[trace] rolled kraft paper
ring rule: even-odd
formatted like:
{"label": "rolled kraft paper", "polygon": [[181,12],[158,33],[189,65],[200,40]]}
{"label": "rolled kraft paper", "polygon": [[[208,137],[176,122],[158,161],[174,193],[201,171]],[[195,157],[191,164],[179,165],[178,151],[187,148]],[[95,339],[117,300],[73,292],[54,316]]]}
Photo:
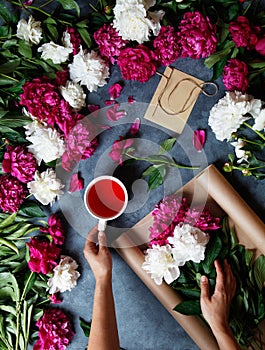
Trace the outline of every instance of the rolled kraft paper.
{"label": "rolled kraft paper", "polygon": [[141,268],[144,261],[144,255],[140,248],[137,247],[130,239],[126,233],[123,233],[115,242],[115,248],[120,255],[130,267],[150,290],[179,324],[189,335],[201,350],[218,350],[219,348],[214,337],[211,332],[210,328],[198,317],[194,316],[185,316],[173,310],[174,307],[182,301],[181,297],[168,285],[164,281],[160,286],[156,285],[149,275]]}
{"label": "rolled kraft paper", "polygon": [[265,225],[262,221],[240,196],[231,185],[220,173],[212,164],[205,171],[198,175],[196,180],[227,214],[235,225],[236,230],[236,234],[241,244],[245,244],[247,249],[256,249],[258,252],[257,256],[261,254],[265,255]]}

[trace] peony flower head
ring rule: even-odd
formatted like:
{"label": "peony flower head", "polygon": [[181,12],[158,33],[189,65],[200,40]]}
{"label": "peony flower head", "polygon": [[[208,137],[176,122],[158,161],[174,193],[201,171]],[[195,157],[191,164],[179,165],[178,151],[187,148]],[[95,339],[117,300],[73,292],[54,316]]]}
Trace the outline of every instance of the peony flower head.
{"label": "peony flower head", "polygon": [[89,158],[93,155],[98,145],[98,142],[96,137],[97,133],[97,128],[88,118],[84,118],[73,127],[70,132],[67,136],[65,140],[66,144],[66,150],[62,157],[62,167],[67,171],[71,171],[79,161]]}
{"label": "peony flower head", "polygon": [[52,205],[55,201],[56,197],[58,200],[63,193],[62,188],[65,186],[61,182],[61,180],[57,178],[55,173],[53,169],[49,168],[40,174],[39,171],[35,171],[34,180],[28,183],[28,187],[30,194],[34,195],[36,199],[44,205],[48,205],[48,204]]}
{"label": "peony flower head", "polygon": [[178,58],[180,57],[181,49],[181,48],[178,41],[178,36],[176,32],[175,31],[174,27],[170,26],[162,26],[158,35],[155,39],[154,38],[153,44],[157,58],[160,64],[166,66],[172,63]]}
{"label": "peony flower head", "polygon": [[148,18],[148,14],[147,11],[151,5],[150,2],[138,0],[118,0],[113,10],[114,14],[113,26],[118,32],[122,39],[136,41],[140,44],[146,41],[148,41],[151,34],[156,35],[159,33],[160,27],[159,18]]}
{"label": "peony flower head", "polygon": [[94,38],[99,48],[100,56],[107,61],[110,61],[111,65],[115,63],[120,54],[121,49],[122,49],[126,46],[127,42],[127,41],[122,39],[122,38],[115,29],[112,24],[103,23],[105,24],[94,33]]}
{"label": "peony flower head", "polygon": [[265,36],[264,36],[260,39],[259,39],[255,46],[255,49],[260,55],[265,56]]}
{"label": "peony flower head", "polygon": [[232,133],[237,131],[237,129],[241,126],[243,122],[249,119],[248,113],[252,113],[261,107],[261,101],[253,99],[248,95],[238,91],[233,92],[226,92],[225,96],[221,99],[211,108],[208,123],[211,128],[215,134],[216,138],[221,141],[226,139],[230,141]]}
{"label": "peony flower head", "polygon": [[53,270],[53,276],[49,279],[47,283],[50,288],[48,293],[53,294],[59,292],[71,291],[76,285],[77,283],[77,279],[79,278],[80,274],[77,270],[78,266],[75,260],[68,256],[61,256],[61,259],[59,263]]}
{"label": "peony flower head", "polygon": [[0,208],[5,212],[13,213],[18,211],[18,210],[20,206],[23,202],[28,193],[28,192],[24,184],[14,177],[12,175],[8,174],[9,175],[4,175],[0,176]]}
{"label": "peony flower head", "polygon": [[80,46],[80,50],[78,54],[74,56],[73,61],[69,66],[70,77],[72,81],[76,83],[80,83],[80,85],[85,85],[90,92],[97,91],[97,88],[103,86],[107,83],[106,80],[109,76],[109,68],[101,57],[97,55],[96,51],[86,52]]}
{"label": "peony flower head", "polygon": [[73,51],[73,55],[76,55],[79,51],[81,43],[81,37],[79,33],[72,27],[67,27],[65,32],[69,34],[68,38],[69,42],[70,40],[69,47],[72,47]]}
{"label": "peony flower head", "polygon": [[18,24],[17,25],[17,34],[16,34],[19,39],[22,39],[29,43],[30,45],[35,44],[39,44],[42,38],[42,33],[41,22],[39,21],[35,21],[33,17],[31,15],[28,20],[28,22],[24,19],[19,20]]}
{"label": "peony flower head", "polygon": [[7,152],[5,152],[3,161],[2,162],[2,169],[4,173],[10,172],[12,176],[16,177],[20,182],[26,183],[32,180],[35,172],[37,168],[37,163],[32,153],[27,151],[26,147],[22,146],[15,146],[15,147],[8,145],[7,148]]}
{"label": "peony flower head", "polygon": [[216,51],[217,42],[216,33],[216,27],[212,25],[208,17],[204,17],[198,10],[194,12],[186,12],[183,17],[178,28],[179,44],[182,50],[180,55],[183,57],[189,57],[195,59],[203,58],[207,57],[212,54]]}
{"label": "peony flower head", "polygon": [[41,121],[45,122],[53,127],[56,119],[56,118],[60,112],[59,108],[60,106],[60,100],[61,100],[57,86],[51,83],[47,77],[41,77],[39,78],[35,78],[30,82],[25,82],[22,88],[24,93],[20,95],[20,105],[25,106],[30,114],[34,117]]}
{"label": "peony flower head", "polygon": [[54,64],[60,64],[66,62],[68,59],[73,50],[72,48],[61,46],[51,41],[50,43],[46,43],[42,45],[42,46],[38,48],[38,52],[41,52],[41,58],[45,60],[51,59]]}
{"label": "peony flower head", "polygon": [[71,107],[78,111],[84,107],[85,105],[86,94],[84,92],[81,86],[78,84],[71,81],[67,81],[65,86],[60,86],[59,90],[64,99],[69,103]]}
{"label": "peony flower head", "polygon": [[121,139],[114,141],[111,152],[109,154],[110,158],[115,162],[116,162],[121,165],[123,164],[124,153],[131,147],[133,143],[133,139],[124,139],[121,135],[120,138]]}
{"label": "peony flower head", "polygon": [[140,82],[146,82],[155,74],[157,66],[156,56],[154,52],[150,50],[144,45],[139,45],[134,48],[126,48],[122,50],[118,59],[118,64],[120,68],[123,78],[127,80],[136,80]]}
{"label": "peony flower head", "polygon": [[229,25],[229,32],[231,36],[237,47],[246,47],[249,49],[253,49],[257,43],[258,42],[258,38],[257,34],[259,33],[260,29],[259,27],[251,27],[249,21],[246,17],[242,16],[239,16],[236,22],[231,22]]}
{"label": "peony flower head", "polygon": [[172,255],[172,250],[170,245],[158,246],[160,245],[155,245],[151,249],[146,250],[145,260],[142,267],[146,272],[150,274],[152,279],[153,279],[157,285],[161,285],[164,277],[166,283],[170,284],[179,277],[180,273],[179,268],[174,259]]}
{"label": "peony flower head", "polygon": [[248,86],[248,68],[245,62],[241,61],[237,59],[230,59],[227,63],[223,70],[223,82],[226,89],[226,90],[233,91],[235,90],[244,92],[247,90]]}
{"label": "peony flower head", "polygon": [[39,340],[33,345],[33,350],[65,350],[71,341],[74,335],[74,332],[70,320],[62,310],[58,308],[51,308],[44,310],[43,316],[38,320],[36,324],[39,329],[38,334]]}
{"label": "peony flower head", "polygon": [[168,240],[169,243],[172,247],[172,253],[174,258],[177,265],[180,266],[184,265],[186,262],[190,260],[198,263],[202,260],[204,260],[204,257],[206,246],[209,240],[209,235],[199,229],[188,224],[180,224],[175,227],[173,237],[169,237]]}
{"label": "peony flower head", "polygon": [[40,228],[40,230],[41,232],[50,234],[51,237],[53,242],[57,245],[61,245],[63,244],[65,239],[63,227],[61,220],[58,215],[59,214],[51,214],[48,220],[48,227],[44,227]]}
{"label": "peony flower head", "polygon": [[31,271],[39,273],[47,274],[52,271],[53,268],[57,265],[57,261],[59,257],[61,250],[53,243],[45,241],[41,241],[34,237],[31,237],[30,242],[26,243],[29,249],[30,259],[28,262],[28,265]]}
{"label": "peony flower head", "polygon": [[25,126],[26,132],[26,139],[32,144],[27,147],[33,153],[37,160],[40,165],[42,159],[46,163],[50,162],[57,159],[61,157],[65,150],[64,141],[59,133],[53,128],[44,125],[36,120],[32,122]]}

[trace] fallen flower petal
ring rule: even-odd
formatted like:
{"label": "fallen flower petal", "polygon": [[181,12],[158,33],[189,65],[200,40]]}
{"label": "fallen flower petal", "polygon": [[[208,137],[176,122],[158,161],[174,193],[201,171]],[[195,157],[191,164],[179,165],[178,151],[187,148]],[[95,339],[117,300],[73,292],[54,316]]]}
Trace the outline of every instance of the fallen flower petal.
{"label": "fallen flower petal", "polygon": [[128,99],[128,103],[132,104],[133,103],[136,101],[133,96],[129,96]]}
{"label": "fallen flower petal", "polygon": [[78,191],[84,188],[84,179],[80,177],[78,173],[76,173],[72,175],[70,182],[70,184],[68,192],[71,193]]}
{"label": "fallen flower petal", "polygon": [[140,128],[140,118],[136,118],[133,124],[131,125],[130,130],[131,131],[129,131],[132,136],[135,136],[138,132]]}
{"label": "fallen flower petal", "polygon": [[193,134],[193,145],[195,149],[199,152],[201,152],[204,146],[206,139],[206,134],[204,130],[198,130],[200,129],[196,130],[195,130]]}
{"label": "fallen flower petal", "polygon": [[113,85],[109,87],[108,91],[111,99],[113,100],[117,99],[120,95],[121,92],[123,88],[120,83],[117,83],[113,84]]}
{"label": "fallen flower petal", "polygon": [[109,105],[113,105],[117,103],[115,100],[111,99],[112,100],[106,100],[105,99],[104,104],[108,106]]}
{"label": "fallen flower petal", "polygon": [[126,111],[122,110],[118,110],[119,106],[120,105],[116,102],[115,104],[106,111],[106,116],[108,120],[112,121],[116,121],[122,118],[127,115]]}

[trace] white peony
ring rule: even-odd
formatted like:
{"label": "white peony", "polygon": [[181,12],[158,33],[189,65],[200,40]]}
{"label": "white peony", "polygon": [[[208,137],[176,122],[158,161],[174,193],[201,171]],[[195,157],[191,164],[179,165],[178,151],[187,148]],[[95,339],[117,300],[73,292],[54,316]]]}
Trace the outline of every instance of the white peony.
{"label": "white peony", "polygon": [[60,197],[63,193],[62,188],[65,186],[61,182],[61,180],[57,178],[55,173],[53,169],[49,168],[40,174],[39,171],[35,171],[34,180],[27,184],[30,194],[34,195],[36,199],[44,205],[48,205],[48,204],[52,205],[55,201],[55,199]]}
{"label": "white peony", "polygon": [[180,266],[184,265],[187,261],[191,260],[197,263],[204,259],[204,257],[206,246],[209,240],[209,236],[198,228],[192,226],[188,224],[182,224],[184,225],[179,225],[175,227],[174,232],[174,236],[168,238],[168,242],[172,245],[172,253],[174,258],[177,265]]}
{"label": "white peony", "polygon": [[145,257],[145,261],[142,265],[142,267],[147,273],[151,274],[151,278],[154,280],[157,285],[161,285],[163,278],[165,279],[166,283],[170,284],[179,277],[180,273],[178,266],[173,258],[170,245],[160,246],[155,244],[152,248],[147,250]]}
{"label": "white peony", "polygon": [[254,122],[253,129],[256,130],[261,131],[265,130],[265,109],[262,109],[259,114],[255,119],[255,124]]}
{"label": "white peony", "polygon": [[152,32],[156,37],[159,32],[161,27],[159,21],[163,17],[164,13],[163,11],[155,12],[149,14],[147,10],[156,3],[154,1],[126,0],[116,2],[116,4],[113,10],[114,12],[114,17],[113,26],[118,32],[121,37],[125,40],[134,40],[141,44],[145,41],[148,41]]}
{"label": "white peony", "polygon": [[59,133],[54,129],[50,127],[46,126],[42,124],[36,120],[32,120],[34,121],[25,126],[26,132],[26,139],[32,144],[28,146],[29,152],[33,153],[39,164],[40,164],[42,160],[47,163],[57,159],[61,157],[65,151],[65,147],[64,142]]}
{"label": "white peony", "polygon": [[261,101],[259,100],[252,99],[252,97],[246,94],[244,95],[240,92],[237,91],[233,92],[226,92],[226,95],[215,104],[210,111],[210,114],[208,122],[209,125],[212,129],[215,134],[217,139],[221,141],[226,140],[224,139],[231,140],[231,134],[236,131],[242,124],[244,122],[250,118],[247,114],[248,113],[256,114],[258,110],[261,106]]}
{"label": "white peony", "polygon": [[248,160],[248,156],[245,150],[241,150],[243,149],[241,148],[245,146],[245,142],[241,139],[240,138],[235,142],[231,142],[231,145],[235,147],[235,152],[237,159],[238,157],[237,163],[239,164],[243,162]]}
{"label": "white peony", "polygon": [[18,22],[17,27],[17,37],[24,40],[30,44],[39,44],[42,38],[42,33],[41,22],[39,21],[35,21],[33,17],[31,16],[30,15],[28,22],[24,19],[22,19]]}
{"label": "white peony", "polygon": [[71,81],[67,81],[65,86],[60,86],[60,92],[64,99],[77,111],[86,105],[85,104],[86,94],[84,94],[84,92],[81,86]]}
{"label": "white peony", "polygon": [[38,52],[42,52],[41,57],[45,60],[51,59],[54,64],[58,64],[63,63],[67,61],[69,57],[69,54],[71,54],[73,50],[72,48],[61,46],[51,41],[50,43],[46,43],[42,45],[42,46],[38,48]]}
{"label": "white peony", "polygon": [[106,80],[109,76],[109,69],[105,62],[96,52],[92,51],[90,53],[85,51],[80,46],[80,50],[78,54],[74,56],[73,61],[69,66],[70,77],[72,81],[76,83],[80,83],[80,85],[85,85],[90,92],[97,91],[97,88],[103,86],[107,83]]}
{"label": "white peony", "polygon": [[79,267],[75,260],[68,256],[61,256],[61,258],[60,262],[53,270],[53,276],[49,279],[47,283],[50,288],[48,293],[53,294],[59,292],[64,293],[62,292],[69,291],[77,285],[77,280],[80,276],[80,273],[75,270]]}

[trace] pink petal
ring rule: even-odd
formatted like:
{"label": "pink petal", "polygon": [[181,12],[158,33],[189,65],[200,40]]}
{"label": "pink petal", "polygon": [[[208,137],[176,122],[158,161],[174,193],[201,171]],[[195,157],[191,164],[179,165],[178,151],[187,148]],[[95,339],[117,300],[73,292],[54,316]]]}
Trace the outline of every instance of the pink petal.
{"label": "pink petal", "polygon": [[110,94],[110,98],[114,100],[119,97],[123,87],[118,83],[116,83],[112,85],[108,90],[109,94]]}
{"label": "pink petal", "polygon": [[84,179],[80,177],[78,173],[76,173],[72,175],[68,192],[71,193],[78,191],[84,188]]}
{"label": "pink petal", "polygon": [[133,103],[136,101],[133,96],[129,96],[128,99],[128,103],[132,104]]}
{"label": "pink petal", "polygon": [[119,111],[118,108],[119,108],[119,104],[116,102],[115,104],[106,111],[106,116],[108,120],[112,121],[116,121],[122,118],[127,115],[126,111],[122,110]]}
{"label": "pink petal", "polygon": [[140,118],[136,118],[133,124],[131,125],[130,130],[130,134],[133,136],[135,136],[138,132],[140,128]]}
{"label": "pink petal", "polygon": [[193,134],[193,138],[192,140],[194,148],[199,152],[201,152],[204,146],[206,139],[206,134],[204,130],[198,130],[200,129],[196,130],[195,130]]}
{"label": "pink petal", "polygon": [[92,113],[100,109],[100,107],[101,106],[97,105],[89,104],[91,105],[87,105],[89,112]]}
{"label": "pink petal", "polygon": [[108,106],[109,105],[113,105],[117,102],[114,100],[106,100],[105,99],[104,104]]}

